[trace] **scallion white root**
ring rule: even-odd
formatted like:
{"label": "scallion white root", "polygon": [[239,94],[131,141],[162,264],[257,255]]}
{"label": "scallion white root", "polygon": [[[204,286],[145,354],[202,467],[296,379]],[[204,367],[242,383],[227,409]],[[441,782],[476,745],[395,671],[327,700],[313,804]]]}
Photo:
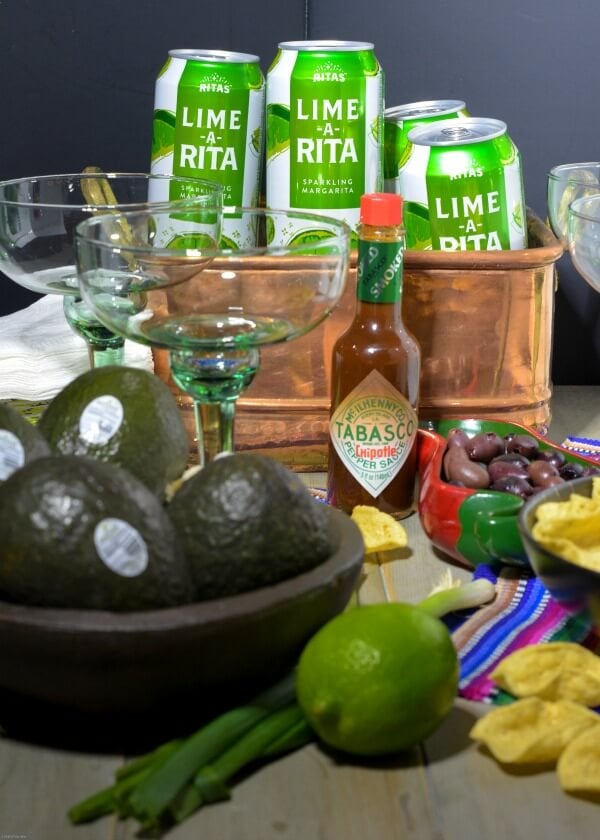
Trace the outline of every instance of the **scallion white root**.
{"label": "scallion white root", "polygon": [[454,581],[450,587],[436,590],[417,605],[419,608],[438,618],[452,612],[479,607],[492,601],[496,595],[495,587],[489,580],[482,578],[458,585]]}

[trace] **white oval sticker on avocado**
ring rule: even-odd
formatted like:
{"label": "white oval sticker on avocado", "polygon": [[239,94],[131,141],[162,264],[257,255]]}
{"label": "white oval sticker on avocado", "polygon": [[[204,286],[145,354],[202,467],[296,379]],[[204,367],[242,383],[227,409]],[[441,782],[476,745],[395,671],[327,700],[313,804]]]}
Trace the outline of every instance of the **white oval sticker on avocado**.
{"label": "white oval sticker on avocado", "polygon": [[112,571],[124,577],[135,577],[143,573],[148,565],[148,550],[144,540],[137,530],[126,521],[116,518],[107,518],[100,521],[96,526],[93,539],[96,550],[103,563]]}
{"label": "white oval sticker on avocado", "polygon": [[80,437],[89,444],[98,445],[104,445],[116,434],[121,426],[124,415],[123,407],[119,399],[111,395],[103,395],[91,401],[85,408],[80,416],[79,427]]}
{"label": "white oval sticker on avocado", "polygon": [[14,472],[22,467],[25,461],[25,453],[22,443],[16,435],[8,430],[2,429],[0,432],[0,480],[6,480]]}

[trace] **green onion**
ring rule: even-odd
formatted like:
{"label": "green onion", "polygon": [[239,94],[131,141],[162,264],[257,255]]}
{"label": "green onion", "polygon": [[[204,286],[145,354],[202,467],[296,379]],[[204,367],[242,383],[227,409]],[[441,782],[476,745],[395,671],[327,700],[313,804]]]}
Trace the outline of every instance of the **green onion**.
{"label": "green onion", "polygon": [[170,755],[183,743],[183,739],[177,739],[168,742],[161,745],[151,752],[138,757],[119,767],[116,771],[115,776],[117,780],[123,779],[147,767],[154,765],[165,759]]}
{"label": "green onion", "polygon": [[110,786],[99,791],[76,804],[68,812],[68,817],[73,824],[79,824],[89,822],[111,813],[120,811],[120,803],[136,785],[149,775],[151,768],[145,768]]}
{"label": "green onion", "polygon": [[230,794],[227,784],[241,769],[266,755],[268,750],[275,744],[279,744],[278,751],[282,749],[282,744],[286,742],[290,745],[298,742],[298,726],[305,721],[301,710],[297,703],[293,703],[288,706],[273,713],[258,723],[228,749],[216,758],[212,764],[202,767],[194,777],[193,782],[172,805],[171,812],[177,823],[181,822],[189,816],[202,805],[228,798]]}
{"label": "green onion", "polygon": [[129,801],[133,814],[147,825],[152,826],[167,810],[171,802],[202,767],[209,764],[270,713],[295,700],[295,676],[293,673],[257,697],[247,705],[232,709],[213,720],[190,737],[134,790]]}
{"label": "green onion", "polygon": [[432,593],[425,599],[417,604],[418,608],[423,610],[433,616],[438,618],[448,613],[480,606],[493,600],[496,594],[495,586],[487,579],[482,578],[455,586]]}

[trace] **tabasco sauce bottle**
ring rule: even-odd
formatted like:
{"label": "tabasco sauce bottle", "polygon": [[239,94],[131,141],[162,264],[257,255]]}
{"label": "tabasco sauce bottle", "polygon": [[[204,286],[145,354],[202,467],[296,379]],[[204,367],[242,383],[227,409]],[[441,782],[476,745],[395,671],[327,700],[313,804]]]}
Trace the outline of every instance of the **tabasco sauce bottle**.
{"label": "tabasco sauce bottle", "polygon": [[403,323],[401,310],[402,294],[404,235],[402,224],[402,197],[396,194],[375,193],[362,195],[358,233],[357,302],[354,320],[348,329],[334,344],[332,359],[332,388],[329,433],[328,502],[349,513],[358,504],[374,506],[398,518],[408,516],[415,509],[415,491],[420,363],[420,347]]}

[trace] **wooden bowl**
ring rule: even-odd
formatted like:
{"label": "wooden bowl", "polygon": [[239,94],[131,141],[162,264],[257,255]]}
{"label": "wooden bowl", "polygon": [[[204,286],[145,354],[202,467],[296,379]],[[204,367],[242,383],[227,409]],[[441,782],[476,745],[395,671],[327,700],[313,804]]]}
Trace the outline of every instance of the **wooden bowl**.
{"label": "wooden bowl", "polygon": [[[41,702],[43,716],[62,709],[62,721],[99,719],[137,729],[145,719],[171,714],[181,721],[187,708],[195,718],[256,692],[293,665],[305,642],[317,629],[345,607],[357,582],[365,550],[360,531],[348,515],[327,507],[334,553],[318,567],[281,583],[227,598],[153,611],[118,613],[88,610],[52,609],[0,602],[0,723],[8,729],[5,713],[32,705],[32,715]],[[17,720],[17,730],[22,729],[23,720]]]}

